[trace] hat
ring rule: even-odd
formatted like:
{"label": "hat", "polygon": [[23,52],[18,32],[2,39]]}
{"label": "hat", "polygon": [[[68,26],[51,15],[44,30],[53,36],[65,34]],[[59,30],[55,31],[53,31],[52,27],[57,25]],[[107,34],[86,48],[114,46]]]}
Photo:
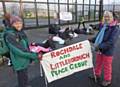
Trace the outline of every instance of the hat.
{"label": "hat", "polygon": [[22,22],[22,19],[18,16],[12,16],[10,19],[10,23],[11,25],[16,22]]}

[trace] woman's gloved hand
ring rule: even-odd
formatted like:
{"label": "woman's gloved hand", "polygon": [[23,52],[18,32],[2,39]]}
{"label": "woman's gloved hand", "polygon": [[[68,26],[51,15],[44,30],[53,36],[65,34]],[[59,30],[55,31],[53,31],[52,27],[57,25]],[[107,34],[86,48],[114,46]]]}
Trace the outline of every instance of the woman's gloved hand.
{"label": "woman's gloved hand", "polygon": [[41,60],[42,60],[42,59],[43,55],[42,57],[43,53],[41,52],[39,52],[38,55],[38,59]]}
{"label": "woman's gloved hand", "polygon": [[100,51],[100,50],[99,46],[95,45],[92,45],[91,47],[92,51],[96,51],[96,52]]}
{"label": "woman's gloved hand", "polygon": [[95,46],[95,51],[100,51],[99,46]]}
{"label": "woman's gloved hand", "polygon": [[88,40],[91,44],[92,42],[92,38],[88,38]]}

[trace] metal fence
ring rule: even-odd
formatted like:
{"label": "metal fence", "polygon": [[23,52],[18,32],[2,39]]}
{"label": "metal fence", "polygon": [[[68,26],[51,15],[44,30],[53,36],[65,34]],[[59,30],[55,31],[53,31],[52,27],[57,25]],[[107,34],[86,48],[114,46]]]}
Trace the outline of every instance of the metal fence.
{"label": "metal fence", "polygon": [[[30,1],[22,0],[23,10],[22,18],[24,23],[24,27],[28,28],[39,27],[44,27],[54,23],[57,22],[61,25],[68,24],[72,24],[77,23],[79,22],[81,17],[85,17],[84,18],[86,22],[91,21],[97,21],[99,20],[100,10],[100,1],[98,0],[43,0],[34,0]],[[2,14],[5,14],[3,13],[8,12],[12,14],[16,15],[20,14],[20,1],[8,1],[10,0],[4,1],[0,1],[0,13],[1,11],[0,18],[0,24],[2,24]],[[57,19],[55,17],[55,13],[58,13],[62,11],[64,11],[71,12],[73,16],[73,20],[69,22],[65,22]],[[59,13],[58,16],[59,18]]]}
{"label": "metal fence", "polygon": [[116,19],[117,17],[118,22],[120,22],[120,11],[119,7],[120,9],[120,4],[118,3],[112,3],[114,4],[109,4],[103,5],[103,11],[107,10],[113,12],[114,12]]}

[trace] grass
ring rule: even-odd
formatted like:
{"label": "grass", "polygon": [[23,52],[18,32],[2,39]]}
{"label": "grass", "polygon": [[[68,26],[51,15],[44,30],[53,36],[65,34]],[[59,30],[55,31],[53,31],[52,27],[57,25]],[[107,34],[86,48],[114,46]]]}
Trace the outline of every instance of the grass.
{"label": "grass", "polygon": [[[38,19],[42,18],[43,19],[48,19],[48,16],[39,16]],[[36,17],[31,17],[27,18],[29,17],[24,17],[24,19],[36,19]],[[55,18],[52,16],[50,16],[50,19],[54,18],[53,19]]]}

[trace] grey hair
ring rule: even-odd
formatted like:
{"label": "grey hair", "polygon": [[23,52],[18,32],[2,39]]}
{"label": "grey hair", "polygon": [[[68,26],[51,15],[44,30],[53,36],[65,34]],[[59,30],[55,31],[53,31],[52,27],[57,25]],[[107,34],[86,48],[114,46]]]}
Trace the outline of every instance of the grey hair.
{"label": "grey hair", "polygon": [[113,17],[113,16],[112,12],[108,11],[105,11],[103,16],[108,15],[109,15],[110,19],[111,22],[114,18]]}

